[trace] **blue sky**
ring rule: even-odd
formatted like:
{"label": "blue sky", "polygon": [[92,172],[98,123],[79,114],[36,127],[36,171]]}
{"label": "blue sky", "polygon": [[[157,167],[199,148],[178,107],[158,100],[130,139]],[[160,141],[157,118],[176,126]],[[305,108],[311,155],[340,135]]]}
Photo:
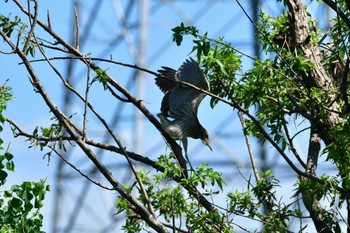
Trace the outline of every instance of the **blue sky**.
{"label": "blue sky", "polygon": [[[252,26],[234,1],[181,1],[160,5],[151,0],[149,4],[150,12],[146,56],[149,69],[155,71],[162,66],[178,68],[189,55],[193,45],[190,38],[186,37],[181,47],[177,47],[172,41],[171,28],[177,26],[183,21],[197,26],[201,33],[208,32],[210,37],[225,36],[226,40],[232,42],[235,47],[251,55]],[[214,152],[203,146],[199,140],[189,140],[189,153],[193,164],[198,165],[204,161],[222,172],[229,182],[227,189],[231,191],[245,188],[245,182],[239,174],[237,167],[248,177],[250,173],[248,156],[236,111],[221,103],[212,110],[209,106],[208,96],[199,108],[199,119],[209,132]],[[27,77],[24,67],[18,64],[19,60],[14,56],[7,56],[0,54],[0,59],[3,65],[0,75],[0,83],[9,78],[8,84],[13,88],[14,100],[10,102],[6,114],[10,118],[15,121],[27,131],[32,132],[37,125],[47,126],[52,122],[49,111],[38,94],[34,94]],[[90,36],[85,46],[81,48],[84,54],[91,53],[91,57],[100,57],[109,58],[111,54],[113,59],[125,63],[135,64],[132,54],[128,49],[128,43],[123,41],[111,47],[106,46],[121,33],[120,22],[116,13],[117,1],[106,1],[100,1],[100,9],[96,9],[98,16],[95,23],[90,22],[90,12],[96,1],[82,1],[80,13],[80,28],[82,33],[86,24],[93,25]],[[10,175],[8,184],[29,180],[47,179],[47,183],[55,188],[55,174],[58,158],[54,155],[50,162],[43,158],[43,151],[28,149],[29,143],[22,138],[13,138],[9,128],[5,127],[4,135],[5,143],[11,142],[11,151],[15,155],[16,171]],[[115,113],[115,109],[118,105],[117,101],[109,96],[98,84],[91,88],[90,100],[108,122],[118,115],[122,121],[115,129],[117,135],[121,137],[123,145],[132,152],[134,144],[133,137],[135,133],[131,119],[134,107],[126,105],[122,112]],[[45,22],[48,9],[50,13],[51,24],[55,31],[69,41],[71,29],[71,19],[73,15],[72,1],[64,0],[52,2],[39,0],[39,18]],[[140,152],[154,159],[166,150],[159,133],[152,125],[144,121],[142,131]],[[53,100],[62,107],[62,84],[46,64],[38,63],[34,66]],[[146,73],[142,78],[142,84],[144,105],[154,114],[158,113],[162,95],[154,83],[154,78]],[[285,189],[280,192],[288,199],[291,195],[292,183],[287,177],[291,175],[284,162],[268,147],[268,164],[272,164],[290,189]],[[84,179],[67,166],[66,171],[74,177],[66,184],[66,206],[61,207],[66,211],[71,210],[74,203],[74,197],[80,192],[79,188]],[[132,69],[110,64],[99,64],[105,69],[119,82],[127,86]],[[89,202],[91,207],[103,210],[102,206],[112,202],[115,196],[102,193],[92,186]],[[77,88],[83,93],[86,79],[86,68],[76,65],[74,71],[74,81]],[[53,192],[47,194],[44,208],[45,216],[45,230],[50,232],[53,196]],[[125,161],[116,160],[115,156],[106,155],[103,160],[107,163],[116,164],[116,171],[127,177],[128,171],[123,165]],[[11,1],[7,3],[0,1],[0,14],[13,16],[20,14]],[[70,161],[88,170],[92,165],[75,149]],[[90,128],[89,135],[100,139],[104,132],[93,117],[88,123]],[[79,123],[82,119],[82,104],[72,98],[71,114],[75,114],[73,119]],[[276,15],[281,8],[270,1],[263,1],[261,8]],[[300,135],[299,147],[305,152],[308,133]],[[54,62],[64,75],[66,62]],[[136,31],[130,31],[129,35],[133,43],[137,43]],[[137,8],[132,12],[130,22],[137,22]],[[82,214],[78,220],[83,222],[92,216]],[[0,51],[9,51],[8,47],[0,42]],[[251,8],[247,1],[242,1],[246,10],[250,12]],[[37,36],[50,40],[40,29]],[[252,66],[249,59],[244,59],[244,67]],[[254,143],[254,152],[258,152],[259,146]],[[122,9],[128,1],[120,1]],[[68,220],[62,216],[62,226]],[[59,54],[48,52],[50,57]]]}

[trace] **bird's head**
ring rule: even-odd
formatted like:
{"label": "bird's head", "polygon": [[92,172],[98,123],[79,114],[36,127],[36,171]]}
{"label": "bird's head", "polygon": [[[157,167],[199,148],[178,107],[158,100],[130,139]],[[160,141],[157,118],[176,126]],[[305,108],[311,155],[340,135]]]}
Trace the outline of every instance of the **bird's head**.
{"label": "bird's head", "polygon": [[213,151],[211,146],[209,142],[209,135],[206,129],[202,127],[201,128],[199,136],[200,135],[199,137],[202,141],[203,144],[209,147],[210,150]]}

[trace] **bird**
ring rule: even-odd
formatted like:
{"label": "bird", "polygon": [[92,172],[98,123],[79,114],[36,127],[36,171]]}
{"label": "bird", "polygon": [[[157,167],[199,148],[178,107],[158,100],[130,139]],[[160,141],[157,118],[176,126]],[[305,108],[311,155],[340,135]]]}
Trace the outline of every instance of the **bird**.
{"label": "bird", "polygon": [[201,139],[204,145],[208,146],[211,151],[212,151],[209,141],[209,135],[207,131],[200,123],[197,116],[199,106],[206,94],[200,91],[175,81],[186,82],[206,91],[210,91],[209,83],[206,76],[201,69],[198,64],[194,59],[190,58],[183,63],[178,70],[163,66],[158,71],[158,75],[155,79],[155,83],[164,94],[162,101],[160,111],[162,111],[158,114],[163,130],[175,140],[181,140],[182,142],[186,157],[188,161],[187,147],[188,145],[188,137],[196,139]]}

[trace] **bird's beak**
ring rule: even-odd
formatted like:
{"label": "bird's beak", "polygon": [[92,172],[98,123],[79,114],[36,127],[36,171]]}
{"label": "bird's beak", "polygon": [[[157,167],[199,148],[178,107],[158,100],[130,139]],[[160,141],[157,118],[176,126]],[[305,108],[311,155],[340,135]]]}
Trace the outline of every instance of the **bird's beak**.
{"label": "bird's beak", "polygon": [[203,144],[204,144],[209,147],[210,150],[213,151],[212,147],[210,146],[209,141],[208,139],[204,139],[203,141],[202,139]]}

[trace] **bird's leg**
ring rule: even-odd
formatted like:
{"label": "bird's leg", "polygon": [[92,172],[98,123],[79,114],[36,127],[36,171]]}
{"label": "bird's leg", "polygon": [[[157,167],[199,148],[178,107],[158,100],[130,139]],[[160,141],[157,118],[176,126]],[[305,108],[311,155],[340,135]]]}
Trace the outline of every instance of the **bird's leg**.
{"label": "bird's leg", "polygon": [[[161,126],[165,132],[175,140],[180,140],[178,139],[183,138],[181,134],[182,132],[180,127],[175,124],[174,126],[162,113],[160,113],[156,115],[160,118]],[[186,161],[185,162],[183,158],[179,159],[178,160],[179,164],[184,170],[184,174],[186,178],[188,176]],[[189,161],[187,153],[187,138],[182,140],[184,147],[186,159],[189,163]],[[192,169],[191,163],[190,165],[191,169]]]}
{"label": "bird's leg", "polygon": [[182,140],[182,142],[185,154],[186,159],[190,167],[191,171],[195,171],[194,170],[189,159],[188,153],[187,152],[188,142],[187,137],[184,137]]}

